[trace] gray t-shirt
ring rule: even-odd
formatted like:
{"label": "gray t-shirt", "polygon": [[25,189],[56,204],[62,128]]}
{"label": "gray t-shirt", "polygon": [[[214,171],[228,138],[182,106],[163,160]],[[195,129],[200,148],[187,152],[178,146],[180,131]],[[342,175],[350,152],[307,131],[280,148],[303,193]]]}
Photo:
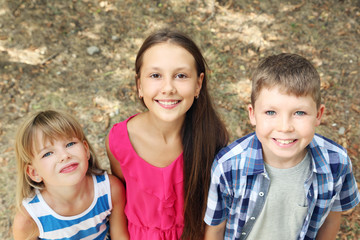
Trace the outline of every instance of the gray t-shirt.
{"label": "gray t-shirt", "polygon": [[280,169],[272,167],[265,163],[265,167],[270,179],[270,185],[268,195],[266,199],[264,207],[255,223],[253,228],[248,236],[247,240],[293,240],[297,239],[307,212],[308,207],[304,185],[305,181],[309,177],[311,172],[310,167],[311,161],[311,157],[308,152],[300,163],[293,167],[288,169]]}

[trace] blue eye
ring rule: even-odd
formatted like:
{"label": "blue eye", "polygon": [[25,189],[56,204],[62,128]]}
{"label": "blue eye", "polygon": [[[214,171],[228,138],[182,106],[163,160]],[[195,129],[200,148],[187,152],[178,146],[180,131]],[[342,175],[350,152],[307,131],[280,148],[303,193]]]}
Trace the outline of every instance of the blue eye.
{"label": "blue eye", "polygon": [[294,115],[301,116],[305,115],[307,114],[303,111],[298,111],[294,113],[296,114]]}
{"label": "blue eye", "polygon": [[45,153],[42,157],[43,158],[48,157],[53,154],[51,153],[53,152],[49,152]]}
{"label": "blue eye", "polygon": [[271,116],[275,115],[276,114],[275,111],[266,111],[265,114]]}
{"label": "blue eye", "polygon": [[75,142],[71,142],[67,144],[66,147],[70,147],[76,144]]}

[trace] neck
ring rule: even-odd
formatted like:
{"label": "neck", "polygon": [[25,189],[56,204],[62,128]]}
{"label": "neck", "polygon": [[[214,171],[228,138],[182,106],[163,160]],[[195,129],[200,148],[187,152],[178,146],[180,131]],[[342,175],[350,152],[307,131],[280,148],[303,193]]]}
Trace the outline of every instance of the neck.
{"label": "neck", "polygon": [[92,191],[91,190],[93,187],[92,181],[92,177],[86,175],[81,182],[75,185],[69,186],[59,186],[61,187],[47,186],[45,184],[45,188],[42,192],[42,195],[45,200],[50,206],[54,204],[61,202],[63,204],[69,203],[71,204],[78,199],[83,199],[85,195],[85,197],[90,196]]}
{"label": "neck", "polygon": [[284,158],[285,159],[279,159],[275,157],[268,157],[263,151],[264,160],[266,163],[273,167],[280,169],[286,169],[291,168],[295,166],[301,162],[304,158],[307,152],[304,149],[304,152],[300,154],[296,157],[288,159]]}
{"label": "neck", "polygon": [[149,124],[149,126],[153,126],[148,130],[150,131],[156,136],[158,136],[163,139],[165,143],[178,138],[181,136],[181,131],[184,120],[184,118],[175,121],[169,122],[164,121],[160,121],[147,112],[148,113],[144,113],[144,117],[145,119]]}

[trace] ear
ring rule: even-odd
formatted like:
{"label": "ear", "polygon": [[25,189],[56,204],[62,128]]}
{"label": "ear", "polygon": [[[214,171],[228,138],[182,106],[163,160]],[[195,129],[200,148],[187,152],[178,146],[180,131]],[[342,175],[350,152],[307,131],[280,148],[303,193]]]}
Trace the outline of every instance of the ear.
{"label": "ear", "polygon": [[323,104],[322,103],[317,111],[316,122],[316,126],[319,126],[321,122],[321,119],[325,110],[325,105]]}
{"label": "ear", "polygon": [[254,108],[251,103],[250,105],[249,103],[248,107],[248,111],[250,122],[254,127],[256,124],[256,120],[255,115]]}
{"label": "ear", "polygon": [[86,152],[87,159],[90,160],[90,156],[91,156],[89,145],[87,141],[85,140],[83,140],[83,144]]}
{"label": "ear", "polygon": [[30,178],[32,180],[35,182],[39,183],[43,181],[42,177],[38,174],[36,170],[32,165],[28,165],[26,171],[27,174]]}
{"label": "ear", "polygon": [[143,94],[141,86],[140,78],[138,74],[135,75],[135,76],[137,88],[138,90],[138,94],[140,99],[142,98]]}
{"label": "ear", "polygon": [[195,94],[195,97],[199,95],[201,90],[204,77],[204,73],[201,73],[199,77],[197,79]]}

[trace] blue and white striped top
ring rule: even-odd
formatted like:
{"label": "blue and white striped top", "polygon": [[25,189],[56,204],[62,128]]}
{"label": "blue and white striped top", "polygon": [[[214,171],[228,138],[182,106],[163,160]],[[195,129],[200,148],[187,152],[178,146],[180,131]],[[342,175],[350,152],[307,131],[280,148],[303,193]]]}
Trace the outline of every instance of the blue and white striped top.
{"label": "blue and white striped top", "polygon": [[44,200],[39,190],[36,190],[36,195],[31,198],[23,199],[23,205],[36,223],[39,230],[39,239],[46,239],[76,240],[81,239],[110,239],[109,234],[109,217],[112,208],[110,184],[106,171],[103,175],[96,176],[92,176],[94,184],[94,198],[90,207],[80,214],[73,216],[62,216],[53,211]]}

